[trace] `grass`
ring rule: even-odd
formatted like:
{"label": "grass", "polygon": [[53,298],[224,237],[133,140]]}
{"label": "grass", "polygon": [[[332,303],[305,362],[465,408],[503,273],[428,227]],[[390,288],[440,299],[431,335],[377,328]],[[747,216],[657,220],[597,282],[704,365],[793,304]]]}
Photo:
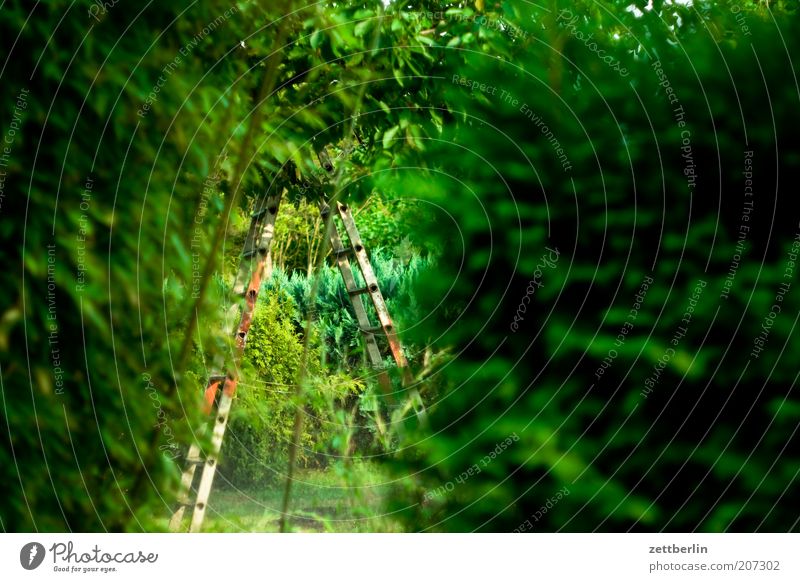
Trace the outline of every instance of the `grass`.
{"label": "grass", "polygon": [[[384,510],[384,501],[389,489],[388,481],[378,464],[356,461],[349,466],[336,464],[324,469],[301,469],[296,474],[291,496],[289,530],[296,532],[401,532],[398,524]],[[207,532],[277,532],[283,493],[284,481],[278,480],[260,490],[215,489],[211,496],[203,530]]]}

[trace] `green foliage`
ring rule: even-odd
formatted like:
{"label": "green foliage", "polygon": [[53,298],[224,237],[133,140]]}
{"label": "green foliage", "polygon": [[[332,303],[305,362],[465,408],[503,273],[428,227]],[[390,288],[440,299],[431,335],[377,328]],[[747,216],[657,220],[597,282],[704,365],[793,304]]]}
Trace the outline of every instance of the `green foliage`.
{"label": "green foliage", "polygon": [[294,397],[294,385],[299,381],[304,349],[303,337],[292,316],[296,309],[291,298],[280,290],[272,289],[258,305],[248,339],[244,377],[241,381],[227,437],[224,443],[220,471],[222,479],[238,487],[249,487],[270,482],[283,473],[293,432],[296,406],[303,406],[304,419],[298,456],[299,466],[326,466],[330,455],[337,456],[335,439],[346,427],[337,415],[338,411],[364,388],[361,382],[342,373],[329,373],[324,369],[319,341],[312,336],[305,381],[299,400]]}
{"label": "green foliage", "polygon": [[[362,349],[361,336],[352,306],[337,267],[325,264],[318,272],[311,276],[299,271],[287,276],[282,270],[276,270],[264,286],[263,294],[286,293],[294,300],[292,306],[287,308],[298,328],[303,327],[309,314],[313,313],[315,320],[315,329],[320,333],[320,341],[324,347],[325,361],[334,366],[345,364],[356,368],[367,363]],[[412,255],[404,261],[381,249],[376,249],[370,256],[371,263],[390,313],[393,317],[401,338],[405,339],[404,331],[421,318],[414,289],[421,274],[433,266],[434,259]],[[317,290],[312,310],[311,299],[315,276],[317,280]],[[408,355],[413,358],[418,352],[411,344],[407,344]]]}
{"label": "green foliage", "polygon": [[[300,501],[295,505],[290,523],[291,532],[334,532],[345,533],[368,532],[397,532],[401,531],[398,523],[385,510],[385,497],[391,493],[391,487],[385,484],[391,477],[381,463],[355,460],[348,462],[339,460],[324,469],[313,468],[297,470],[294,497]],[[209,514],[204,525],[204,532],[277,532],[283,491],[282,487],[261,487],[248,490],[246,496],[235,490],[226,489],[215,491],[210,501]]]}
{"label": "green foliage", "polygon": [[288,385],[294,382],[302,359],[303,351],[302,339],[296,332],[290,315],[294,310],[290,298],[279,292],[266,294],[257,307],[252,327],[248,335],[248,349],[246,353],[247,361],[253,365],[260,376],[268,376],[276,383]]}
{"label": "green foliage", "polygon": [[[199,425],[197,406],[211,356],[231,348],[219,332],[232,269],[253,197],[288,188],[290,205],[279,222],[276,262],[286,270],[265,287],[274,296],[259,309],[226,454],[226,475],[237,483],[261,482],[284,457],[294,408],[308,413],[300,460],[307,465],[350,451],[353,404],[365,387],[329,362],[361,363],[357,331],[337,273],[328,266],[319,273],[319,297],[311,310],[309,272],[320,246],[314,201],[322,195],[366,204],[361,224],[390,307],[415,366],[427,370],[427,386],[448,387],[429,410],[433,432],[406,459],[396,496],[409,529],[513,530],[565,485],[571,492],[536,526],[541,529],[797,529],[793,516],[775,505],[797,506],[797,406],[790,355],[800,349],[792,317],[800,308],[794,287],[783,298],[763,355],[748,358],[783,281],[797,223],[789,196],[800,162],[791,134],[797,111],[798,26],[793,2],[719,4],[611,1],[474,3],[421,1],[320,4],[198,1],[146,5],[141,13],[88,1],[52,2],[29,18],[26,2],[9,0],[0,11],[0,38],[7,57],[2,68],[0,231],[5,242],[0,301],[3,419],[0,434],[0,527],[13,531],[147,530],[160,528],[174,498],[177,470],[173,458]],[[741,265],[723,298],[741,226],[744,152],[752,151],[758,192]],[[689,328],[650,394],[640,395],[682,320],[687,302],[700,278],[706,283]],[[451,495],[426,495],[478,463],[513,433],[520,437]],[[314,311],[318,321],[299,399],[278,391],[298,383],[305,315]],[[614,342],[645,276],[655,280],[624,346]],[[561,253],[529,304],[520,303],[548,245]],[[325,143],[336,160],[336,177],[327,180],[310,155]],[[619,355],[599,379],[596,372],[612,348]],[[668,85],[683,107],[679,126]],[[686,156],[683,130],[690,134],[691,167]]]}
{"label": "green foliage", "polygon": [[275,225],[275,238],[272,249],[272,257],[273,265],[288,273],[300,270],[308,274],[312,273],[325,242],[324,225],[317,205],[310,203],[306,200],[301,200],[296,205],[287,201],[283,203]]}
{"label": "green foliage", "polygon": [[[293,429],[297,402],[292,395],[303,357],[303,335],[308,316],[313,313],[314,320],[306,382],[300,402],[305,411],[298,461],[301,466],[326,466],[331,460],[356,453],[369,453],[375,445],[375,415],[381,408],[376,403],[376,386],[367,387],[367,377],[360,368],[369,365],[363,352],[361,334],[337,267],[325,266],[311,277],[299,270],[288,276],[278,269],[265,283],[248,338],[245,374],[235,406],[220,468],[223,480],[238,487],[251,487],[270,482],[283,473]],[[431,260],[414,256],[404,264],[383,251],[372,254],[372,263],[390,310],[396,317],[399,330],[404,328],[403,318],[414,322],[418,316],[413,289],[419,274],[430,266]],[[309,307],[314,276],[319,278],[313,312]],[[405,344],[412,362],[419,356],[410,344]]]}
{"label": "green foliage", "polygon": [[[355,205],[354,214],[361,236],[368,248],[390,252],[397,260],[406,261],[418,254],[436,253],[432,241],[419,235],[418,227],[431,219],[419,203],[403,199],[389,199],[374,193],[362,203]],[[276,222],[274,240],[271,253],[272,266],[292,275],[295,271],[302,271],[307,277],[311,275],[323,249],[330,257],[330,250],[326,240],[325,229],[317,204],[302,199],[295,203],[288,200],[283,200]],[[238,253],[243,243],[249,221],[238,215],[236,223],[231,225],[228,242],[229,270],[232,274],[238,263]]]}
{"label": "green foliage", "polygon": [[[785,78],[797,72],[797,19],[748,11],[749,37],[745,35],[731,10],[703,2],[702,11],[674,6],[633,15],[620,3],[552,3],[576,14],[575,33],[557,11],[502,2],[507,17],[531,34],[523,52],[507,41],[500,48],[514,53],[513,60],[495,59],[495,52],[442,52],[440,92],[432,100],[447,103],[446,124],[422,157],[410,147],[393,149],[396,164],[429,168],[414,174],[384,176],[380,189],[419,192],[445,210],[431,233],[444,244],[439,269],[420,280],[421,311],[433,314],[418,331],[454,348],[457,358],[444,369],[450,392],[431,408],[432,437],[421,442],[400,474],[423,472],[418,489],[410,488],[396,506],[418,504],[405,515],[409,529],[512,531],[519,527],[565,485],[571,493],[534,524],[535,530],[796,530],[796,515],[776,509],[798,505],[795,481],[799,464],[796,433],[783,428],[798,400],[791,389],[796,373],[787,356],[800,349],[794,318],[800,307],[800,296],[793,291],[777,301],[781,280],[796,283],[796,272],[786,270],[798,225],[791,198],[800,163],[791,128],[797,111],[796,87]],[[751,355],[761,327],[776,300],[782,310],[769,335],[769,354]],[[753,150],[756,210],[744,220],[745,156]],[[742,223],[749,228],[746,249],[728,297],[723,295]],[[617,339],[644,280],[654,278],[627,338]],[[623,78],[580,39],[590,35],[631,73]],[[484,465],[482,459],[512,433],[521,439]],[[494,94],[451,82],[454,74],[498,89]],[[442,495],[428,494],[461,477],[463,483]],[[685,337],[680,334],[689,305],[694,307]],[[550,248],[559,250],[555,266],[545,267]],[[479,471],[465,480],[462,474],[477,464]],[[668,82],[656,72],[659,60]],[[445,244],[462,237],[465,246]],[[601,368],[613,349],[612,365]],[[671,102],[667,84],[680,101]],[[437,307],[443,299],[454,309]]]}
{"label": "green foliage", "polygon": [[[220,226],[236,215],[223,213],[226,203],[247,206],[239,192],[266,191],[290,184],[281,167],[292,158],[307,172],[312,138],[337,143],[350,136],[348,121],[359,101],[350,90],[330,92],[330,86],[356,88],[372,74],[367,31],[352,19],[363,3],[350,3],[335,10],[285,1],[224,3],[213,0],[147,5],[140,11],[90,2],[52,2],[31,17],[25,1],[9,0],[0,11],[0,37],[4,55],[0,123],[4,140],[14,126],[13,143],[3,152],[2,183],[3,293],[0,299],[0,333],[4,406],[2,438],[2,527],[9,530],[147,530],[157,526],[154,518],[168,515],[177,482],[173,451],[188,443],[197,424],[197,405],[212,353],[229,348],[219,334],[228,264],[202,297],[194,296],[224,255],[211,255]],[[328,59],[360,50],[360,63]],[[255,126],[258,139],[248,139],[248,123]],[[188,329],[196,316],[199,334]],[[377,133],[380,121],[373,118],[371,131]],[[261,106],[269,115],[250,115]],[[400,96],[385,95],[388,105]],[[411,62],[419,49],[408,49]],[[291,47],[280,52],[285,38]]]}
{"label": "green foliage", "polygon": [[353,212],[363,241],[368,249],[377,249],[390,254],[397,261],[410,261],[416,255],[428,256],[430,254],[435,256],[439,250],[435,245],[435,241],[424,235],[424,226],[431,221],[431,216],[423,204],[410,198],[390,198],[374,194],[368,198]]}
{"label": "green foliage", "polygon": [[[188,293],[193,280],[190,238],[196,233],[203,267],[209,259],[206,252],[221,199],[213,186],[203,201],[208,220],[196,222],[204,178],[214,173],[228,133],[226,122],[243,104],[219,103],[221,81],[232,69],[226,65],[210,83],[201,54],[212,59],[217,52],[208,38],[184,61],[143,117],[136,115],[168,65],[205,25],[230,9],[230,4],[212,1],[149,6],[142,20],[133,9],[110,9],[94,19],[86,14],[93,2],[52,2],[31,17],[25,2],[11,0],[0,9],[0,41],[4,49],[0,127],[5,139],[15,123],[17,128],[3,164],[0,227],[4,243],[0,302],[3,416],[0,443],[0,522],[9,531],[94,531],[149,530],[158,526],[153,518],[167,516],[178,472],[173,459],[190,437],[184,404],[195,422],[199,385],[179,379],[183,402],[178,397],[170,352],[178,353],[190,308]],[[220,27],[219,33],[239,38],[242,22],[237,15]],[[216,127],[204,123],[205,112],[215,107]],[[200,318],[208,313],[201,303]]]}

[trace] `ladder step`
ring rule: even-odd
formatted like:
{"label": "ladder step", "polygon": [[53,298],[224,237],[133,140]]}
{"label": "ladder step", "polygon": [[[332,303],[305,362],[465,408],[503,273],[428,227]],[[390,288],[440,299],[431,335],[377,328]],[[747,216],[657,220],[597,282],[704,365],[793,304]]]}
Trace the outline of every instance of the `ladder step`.
{"label": "ladder step", "polygon": [[362,333],[368,333],[372,334],[377,333],[383,333],[383,330],[384,331],[382,326],[375,326],[371,327],[365,328],[361,328]]}
{"label": "ladder step", "polygon": [[184,460],[186,464],[191,464],[200,465],[205,463],[206,459],[198,457],[188,457]]}
{"label": "ladder step", "polygon": [[257,254],[265,254],[268,250],[268,246],[262,246],[260,247],[243,251],[242,256],[243,258],[248,259],[252,258]]}
{"label": "ladder step", "polygon": [[266,206],[258,209],[251,213],[251,219],[258,219],[269,213],[269,214],[273,214],[277,212],[277,208],[274,204],[272,205]]}
{"label": "ladder step", "polygon": [[352,249],[346,248],[337,248],[339,249],[335,249],[332,251],[334,255],[339,256],[349,254],[352,252]]}
{"label": "ladder step", "polygon": [[324,146],[317,154],[320,164],[325,171],[329,172],[333,172],[333,164],[327,151]]}
{"label": "ladder step", "polygon": [[379,290],[377,284],[373,283],[373,284],[360,288],[348,289],[348,294],[352,295],[356,295],[368,293],[377,293]]}

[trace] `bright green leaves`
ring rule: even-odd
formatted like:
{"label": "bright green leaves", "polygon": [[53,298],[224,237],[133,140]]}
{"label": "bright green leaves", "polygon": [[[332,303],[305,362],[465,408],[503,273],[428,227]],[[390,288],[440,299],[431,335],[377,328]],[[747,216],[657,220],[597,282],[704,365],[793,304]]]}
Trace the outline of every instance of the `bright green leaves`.
{"label": "bright green leaves", "polygon": [[311,46],[315,50],[319,48],[323,41],[324,37],[324,33],[320,30],[315,30],[311,36],[309,42]]}
{"label": "bright green leaves", "polygon": [[371,18],[369,19],[364,19],[358,22],[355,26],[354,31],[354,35],[359,38],[362,38],[368,35],[370,31],[374,28],[374,22]]}
{"label": "bright green leaves", "polygon": [[396,135],[400,129],[400,125],[395,125],[384,132],[382,140],[382,144],[384,149],[390,149],[394,144],[394,140]]}

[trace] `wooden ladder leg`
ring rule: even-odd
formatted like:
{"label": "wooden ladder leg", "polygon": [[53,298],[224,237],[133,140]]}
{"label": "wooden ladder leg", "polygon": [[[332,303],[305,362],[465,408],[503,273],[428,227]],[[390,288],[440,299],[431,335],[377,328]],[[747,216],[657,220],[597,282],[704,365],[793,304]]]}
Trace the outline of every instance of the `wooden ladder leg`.
{"label": "wooden ladder leg", "polygon": [[246,236],[240,259],[238,270],[233,287],[234,295],[243,296],[254,273],[257,269],[257,263],[265,261],[265,257],[269,253],[274,235],[274,229],[280,204],[282,193],[261,199],[256,209],[251,216],[251,223]]}
{"label": "wooden ladder leg", "polygon": [[427,419],[424,404],[416,387],[400,343],[393,323],[363,242],[350,209],[347,204],[337,203],[337,209],[349,239],[352,253],[365,282],[364,293],[369,295],[371,299],[380,324],[379,326],[362,329],[365,333],[383,333],[387,338],[392,355],[397,365],[402,371],[404,382],[409,387],[410,402],[419,420],[424,423]]}
{"label": "wooden ladder leg", "polygon": [[[210,453],[204,458],[198,444],[192,444],[186,459],[187,465],[182,475],[179,500],[180,506],[170,519],[170,530],[180,530],[186,507],[191,504],[191,487],[195,478],[197,466],[203,464],[203,469],[195,498],[189,532],[198,532],[203,523],[234,396],[238,380],[231,376],[238,368],[246,342],[246,338],[253,318],[260,285],[264,276],[268,274],[268,259],[274,235],[275,222],[283,192],[260,200],[251,220],[240,259],[239,267],[233,286],[233,294],[245,299],[232,301],[225,312],[223,326],[227,336],[233,336],[235,348],[231,372],[224,376],[212,376],[204,396],[204,411],[209,415],[216,406]],[[215,359],[215,369],[220,370],[225,369],[226,358],[218,353]],[[220,384],[222,388],[218,403],[216,402]],[[238,325],[233,323],[239,317]]]}
{"label": "wooden ladder leg", "polygon": [[[186,507],[191,505],[191,488],[194,481],[198,465],[202,463],[202,452],[199,445],[195,442],[190,446],[185,459],[185,464],[181,479],[178,500],[179,506],[170,519],[169,526],[170,531],[177,531],[181,529]],[[219,391],[225,378],[218,375],[212,375],[205,391],[203,409],[205,415],[209,415],[214,406]],[[202,431],[203,435],[208,427],[204,426]]]}
{"label": "wooden ladder leg", "polygon": [[[353,307],[358,325],[363,337],[366,353],[372,368],[376,370],[379,383],[391,405],[394,401],[390,379],[384,368],[382,355],[374,334],[368,330],[371,325],[363,299],[363,294],[367,292],[367,288],[359,288],[354,276],[351,264],[348,255],[351,251],[344,246],[335,221],[331,223],[330,240],[333,253],[348,296]],[[329,211],[327,204],[322,204],[321,211],[323,218],[327,219]]]}
{"label": "wooden ladder leg", "polygon": [[205,459],[189,531],[191,533],[199,531],[202,525],[205,515],[213,481],[217,468],[219,455],[227,426],[236,386],[236,379],[227,378],[219,402],[214,423],[210,453]]}
{"label": "wooden ladder leg", "polygon": [[190,447],[187,456],[187,460],[182,476],[178,501],[180,505],[177,510],[173,513],[169,523],[169,529],[174,532],[180,531],[186,507],[190,504],[191,486],[194,480],[197,464],[188,461],[190,459],[200,457],[200,447],[194,442]]}

